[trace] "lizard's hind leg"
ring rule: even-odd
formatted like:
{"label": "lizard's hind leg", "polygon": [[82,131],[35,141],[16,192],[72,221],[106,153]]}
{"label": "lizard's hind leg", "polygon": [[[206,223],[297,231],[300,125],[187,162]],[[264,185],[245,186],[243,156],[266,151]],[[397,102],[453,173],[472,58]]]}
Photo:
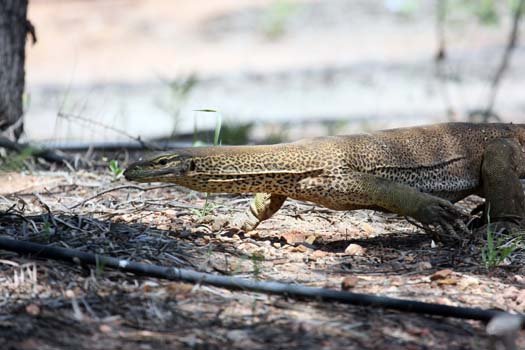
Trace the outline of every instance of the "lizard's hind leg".
{"label": "lizard's hind leg", "polygon": [[489,144],[484,153],[481,171],[481,176],[484,195],[486,200],[483,215],[483,222],[486,224],[490,222],[503,221],[523,225],[525,217],[525,197],[520,180],[525,174],[525,157],[521,146],[516,140],[504,138],[496,140]]}

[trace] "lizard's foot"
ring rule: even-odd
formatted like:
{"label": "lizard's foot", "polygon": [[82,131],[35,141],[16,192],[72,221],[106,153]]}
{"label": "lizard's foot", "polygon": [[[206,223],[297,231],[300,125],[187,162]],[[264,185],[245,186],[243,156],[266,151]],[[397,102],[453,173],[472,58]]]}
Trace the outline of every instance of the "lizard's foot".
{"label": "lizard's foot", "polygon": [[[449,202],[435,197],[434,200],[421,208],[418,212],[418,220],[423,223],[423,227],[427,232],[431,232],[435,239],[440,241],[449,240],[461,240],[462,237],[469,236],[471,232],[466,223],[471,219],[471,217]],[[431,225],[435,230],[430,229]]]}

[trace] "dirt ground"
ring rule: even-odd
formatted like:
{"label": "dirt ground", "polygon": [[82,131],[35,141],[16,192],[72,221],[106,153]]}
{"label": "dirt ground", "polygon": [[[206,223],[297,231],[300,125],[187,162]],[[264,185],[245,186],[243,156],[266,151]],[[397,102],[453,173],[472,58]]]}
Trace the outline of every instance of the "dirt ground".
{"label": "dirt ground", "polygon": [[[176,266],[207,272],[267,280],[276,280],[340,290],[344,279],[352,291],[452,305],[492,308],[518,312],[525,311],[525,284],[522,252],[517,249],[501,267],[487,270],[482,262],[479,244],[432,246],[430,237],[400,217],[367,211],[336,212],[292,201],[251,235],[222,232],[205,223],[204,196],[176,186],[146,190],[154,185],[136,186],[101,170],[69,172],[60,170],[3,174],[0,186],[0,233],[11,237],[166,266]],[[242,349],[294,348],[313,349],[488,349],[490,342],[483,325],[477,322],[409,314],[374,308],[307,301],[147,278],[99,267],[89,268],[48,260],[37,260],[0,250],[0,343],[3,349],[163,349],[184,348],[207,349],[223,348]],[[247,208],[248,197],[220,195],[207,198],[213,215],[231,215]],[[474,198],[461,204],[471,208],[481,201]],[[90,199],[93,195],[109,189],[114,190]],[[525,338],[520,337],[517,344],[525,347]]]}

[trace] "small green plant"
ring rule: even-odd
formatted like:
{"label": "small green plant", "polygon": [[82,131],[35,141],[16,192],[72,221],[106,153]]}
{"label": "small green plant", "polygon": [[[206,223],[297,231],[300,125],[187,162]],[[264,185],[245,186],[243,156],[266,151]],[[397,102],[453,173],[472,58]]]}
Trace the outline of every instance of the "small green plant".
{"label": "small green plant", "polygon": [[519,236],[513,239],[505,239],[505,237],[495,237],[499,233],[494,232],[494,228],[490,223],[490,216],[488,213],[487,216],[488,221],[487,228],[487,239],[486,244],[481,253],[482,255],[482,260],[486,268],[490,270],[500,265],[518,248],[520,241]]}
{"label": "small green plant", "polygon": [[6,158],[1,159],[2,163],[0,163],[0,171],[8,172],[11,171],[21,171],[27,168],[26,161],[32,157],[35,151],[32,147],[28,147],[17,153],[7,153]]}
{"label": "small green plant", "polygon": [[97,277],[101,277],[105,269],[105,263],[99,259],[101,258],[96,254],[95,257],[95,263],[96,261],[95,268],[95,274]]}
{"label": "small green plant", "polygon": [[275,40],[283,36],[289,21],[292,15],[296,12],[298,5],[289,0],[274,0],[270,5],[266,11],[263,16],[261,25],[264,35],[269,39]]}
{"label": "small green plant", "polygon": [[124,169],[120,168],[119,164],[117,160],[111,160],[108,165],[109,170],[113,176],[113,180],[115,181],[117,180],[123,175]]}
{"label": "small green plant", "polygon": [[206,193],[205,202],[202,208],[198,209],[192,209],[191,211],[199,218],[203,218],[212,213],[217,206],[209,201],[209,195],[210,194]]}
{"label": "small green plant", "polygon": [[261,265],[265,258],[262,252],[255,252],[251,255],[250,259],[252,263],[253,269],[252,273],[253,273],[255,279],[259,279],[260,276],[262,271]]}
{"label": "small green plant", "polygon": [[50,222],[49,221],[45,221],[42,228],[42,231],[41,231],[44,236],[46,241],[49,242],[51,237],[52,231],[52,226]]}

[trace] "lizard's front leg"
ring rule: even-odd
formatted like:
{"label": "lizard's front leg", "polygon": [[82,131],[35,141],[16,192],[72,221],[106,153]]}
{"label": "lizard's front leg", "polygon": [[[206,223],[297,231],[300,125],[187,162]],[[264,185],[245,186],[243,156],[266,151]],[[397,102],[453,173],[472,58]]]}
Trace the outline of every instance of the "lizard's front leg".
{"label": "lizard's front leg", "polygon": [[370,198],[375,205],[400,215],[411,217],[426,225],[430,225],[440,228],[439,234],[443,234],[450,237],[457,238],[456,230],[465,233],[469,233],[463,221],[468,218],[466,214],[462,212],[450,202],[444,199],[422,192],[417,189],[404,184],[391,181],[371,175],[363,176],[363,183],[365,187],[365,191],[370,194]]}
{"label": "lizard's front leg", "polygon": [[[436,226],[441,229],[443,234],[455,237],[457,229],[463,232],[468,232],[463,220],[467,219],[467,215],[463,213],[449,201],[418,190],[418,189],[371,174],[359,172],[354,172],[343,177],[321,177],[311,180],[305,180],[301,190],[304,198],[317,198],[316,201],[334,209],[345,209],[349,210],[358,209],[372,209],[390,212],[403,216],[411,217],[424,224]],[[323,193],[320,199],[318,193]]]}
{"label": "lizard's front leg", "polygon": [[483,221],[486,225],[491,222],[504,222],[513,223],[517,225],[522,225],[525,218],[525,197],[520,180],[525,174],[525,158],[521,146],[516,140],[510,139],[498,139],[489,144],[484,153],[481,174],[484,195],[486,200],[483,215]]}

